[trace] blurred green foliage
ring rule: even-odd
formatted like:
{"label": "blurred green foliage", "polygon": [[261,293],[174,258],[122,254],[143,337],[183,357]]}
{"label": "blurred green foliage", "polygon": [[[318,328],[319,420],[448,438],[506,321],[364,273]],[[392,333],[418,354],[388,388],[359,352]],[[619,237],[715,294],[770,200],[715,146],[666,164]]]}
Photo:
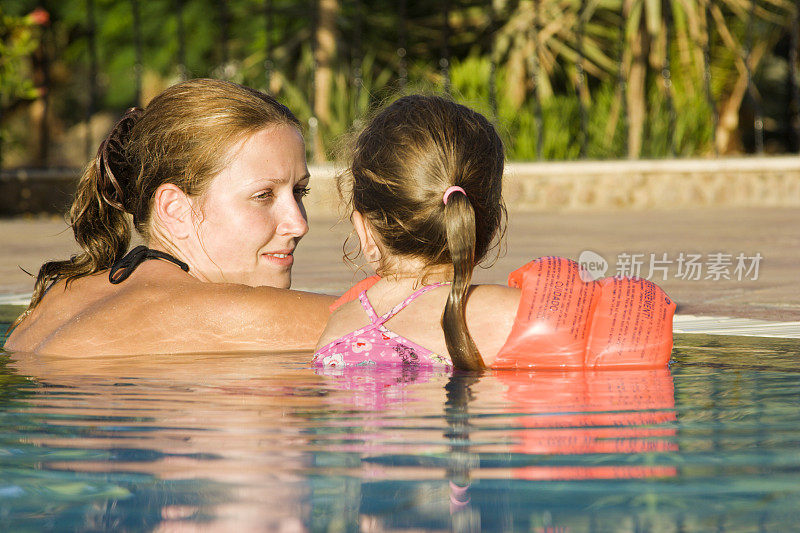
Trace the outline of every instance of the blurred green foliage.
{"label": "blurred green foliage", "polygon": [[0,96],[4,107],[9,106],[16,99],[35,99],[37,95],[28,66],[28,58],[38,46],[38,40],[36,34],[36,24],[27,16],[12,16],[4,14],[0,7]]}
{"label": "blurred green foliage", "polygon": [[[643,156],[656,158],[670,155],[671,139],[674,135],[677,156],[701,155],[711,149],[713,118],[703,93],[680,90],[681,77],[677,75],[674,107],[681,110],[681,115],[675,117],[675,130],[671,135],[668,126],[670,122],[663,89],[652,83],[648,95],[649,120],[646,125]],[[568,93],[554,95],[541,103],[542,129],[542,157],[546,160],[563,160],[578,159],[580,152],[580,119],[577,95]],[[608,78],[593,88],[588,108],[587,141],[587,157],[593,159],[623,158],[627,155],[624,117],[619,117],[609,130],[614,104],[617,81]],[[495,119],[507,145],[509,159],[530,160],[536,159],[537,141],[535,102],[528,101],[518,108],[504,96],[505,71],[500,67],[497,74],[498,110]],[[493,116],[489,104],[489,81],[490,63],[488,58],[473,56],[454,63],[452,70],[452,85],[455,99],[480,111],[489,116]]]}
{"label": "blurred green foliage", "polygon": [[[36,18],[29,15],[16,16],[8,14],[0,6],[0,118],[9,110],[25,101],[37,99],[38,93],[34,84],[30,67],[30,57],[39,45],[38,30]],[[0,126],[0,141],[4,136]]]}
{"label": "blurred green foliage", "polygon": [[[743,58],[761,46],[761,63],[753,62],[756,93],[767,116],[767,133],[784,151],[791,145],[783,138],[789,122],[786,47],[794,6],[787,0],[758,0],[752,14],[737,0],[654,2],[650,0],[583,2],[579,0],[495,0],[491,3],[471,0],[451,1],[445,32],[443,7],[435,2],[377,0],[340,2],[336,22],[337,45],[333,81],[327,101],[332,119],[318,125],[328,157],[335,156],[336,139],[391,96],[414,90],[442,91],[446,84],[442,61],[447,57],[452,97],[491,115],[503,133],[510,158],[560,160],[579,158],[584,134],[587,158],[698,156],[714,153],[714,112],[727,105],[744,115],[752,112],[752,101],[736,96],[735,87],[743,73]],[[185,76],[226,78],[274,93],[308,125],[314,111],[316,0],[151,0],[63,0],[59,1],[3,0],[3,46],[13,47],[1,55],[3,104],[37,97],[33,56],[47,58],[48,71],[51,120],[63,131],[85,119],[91,96],[91,24],[88,7],[93,4],[98,76],[96,110],[117,114],[137,101],[137,34],[141,41],[142,101]],[[644,85],[639,87],[619,83],[636,64],[630,52],[637,35],[647,42]],[[40,4],[51,14],[49,26],[24,25],[26,15]],[[638,97],[647,109],[643,122],[630,123],[630,104]],[[632,125],[640,127],[641,151],[629,155]],[[671,89],[665,91],[661,62],[669,56]],[[705,67],[710,73],[710,93],[716,108],[710,107],[704,86]],[[747,124],[734,124],[740,138],[748,142]],[[708,37],[708,64],[703,66],[702,46]],[[580,101],[586,114],[586,132],[582,131]],[[134,5],[138,6],[140,26],[134,26]],[[665,24],[665,5],[671,10],[670,25]],[[579,87],[578,64],[586,74]],[[749,149],[732,142],[727,150]]]}

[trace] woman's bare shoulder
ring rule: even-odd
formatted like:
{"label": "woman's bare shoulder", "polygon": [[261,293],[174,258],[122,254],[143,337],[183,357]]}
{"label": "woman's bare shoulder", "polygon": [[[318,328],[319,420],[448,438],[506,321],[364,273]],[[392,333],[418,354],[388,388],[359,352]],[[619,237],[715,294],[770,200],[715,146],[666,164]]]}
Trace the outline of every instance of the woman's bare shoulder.
{"label": "woman's bare shoulder", "polygon": [[[285,350],[311,350],[329,318],[328,306],[335,300],[332,296],[272,287],[253,287],[235,284],[214,284],[189,280],[162,287],[158,282],[141,287],[137,306],[143,314],[159,317],[149,325],[159,338],[171,340],[174,352],[220,350],[227,351],[250,350],[260,351]],[[169,331],[179,331],[184,334],[178,339]]]}
{"label": "woman's bare shoulder", "polygon": [[102,290],[108,283],[103,283],[96,274],[72,281],[68,283],[62,280],[53,284],[48,288],[36,307],[26,311],[22,320],[10,333],[4,346],[6,351],[15,351],[38,352],[42,345],[74,323],[80,322],[86,309],[106,300],[108,295]]}
{"label": "woman's bare shoulder", "polygon": [[[231,284],[211,284],[180,276],[139,277],[106,292],[108,283],[93,291],[83,283],[64,289],[53,287],[62,294],[49,295],[9,338],[7,344],[7,350],[73,355],[152,353],[177,353],[222,351],[311,350],[327,320],[329,306],[334,297],[311,293],[266,287],[253,287]],[[88,295],[81,301],[81,293]]]}

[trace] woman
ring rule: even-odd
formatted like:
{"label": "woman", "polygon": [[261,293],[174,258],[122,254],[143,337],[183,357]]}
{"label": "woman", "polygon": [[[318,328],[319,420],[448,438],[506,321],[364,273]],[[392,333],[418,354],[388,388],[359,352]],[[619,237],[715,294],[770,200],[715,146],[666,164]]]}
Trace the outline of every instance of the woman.
{"label": "woman", "polygon": [[[5,350],[77,356],[127,354],[311,349],[326,322],[331,297],[289,290],[294,247],[308,230],[302,199],[307,192],[309,178],[298,120],[288,109],[266,94],[228,82],[199,78],[166,89],[144,109],[130,109],[109,134],[81,178],[70,213],[71,225],[83,252],[65,261],[46,262],[39,272],[30,306],[17,322],[5,345]],[[131,222],[146,244],[126,254],[131,238]]]}

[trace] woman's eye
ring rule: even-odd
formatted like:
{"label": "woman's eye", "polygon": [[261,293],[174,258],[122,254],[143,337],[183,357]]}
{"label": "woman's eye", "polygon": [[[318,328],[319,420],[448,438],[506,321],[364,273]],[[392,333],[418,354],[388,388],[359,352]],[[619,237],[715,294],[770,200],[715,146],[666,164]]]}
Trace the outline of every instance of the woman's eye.
{"label": "woman's eye", "polygon": [[310,192],[310,188],[307,186],[303,186],[301,187],[296,187],[294,192],[296,196],[303,197],[307,196]]}
{"label": "woman's eye", "polygon": [[254,199],[263,200],[267,200],[272,198],[273,196],[273,191],[271,190],[267,190],[253,196]]}

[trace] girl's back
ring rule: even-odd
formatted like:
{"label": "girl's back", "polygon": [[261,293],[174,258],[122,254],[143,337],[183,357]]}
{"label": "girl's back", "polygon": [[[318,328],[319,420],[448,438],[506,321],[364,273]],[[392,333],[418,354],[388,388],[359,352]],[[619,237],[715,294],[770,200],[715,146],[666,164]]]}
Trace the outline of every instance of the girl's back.
{"label": "girl's back", "polygon": [[[491,366],[497,354],[509,336],[520,300],[520,290],[499,285],[472,285],[468,292],[466,302],[466,320],[469,331],[486,365]],[[442,285],[422,294],[401,311],[384,323],[388,330],[437,354],[447,356],[448,351],[440,321],[450,290],[449,285]],[[318,344],[317,350],[369,324],[370,320],[358,298],[343,305],[332,315]],[[413,279],[395,280],[380,280],[365,293],[377,315],[383,315],[414,292]]]}

